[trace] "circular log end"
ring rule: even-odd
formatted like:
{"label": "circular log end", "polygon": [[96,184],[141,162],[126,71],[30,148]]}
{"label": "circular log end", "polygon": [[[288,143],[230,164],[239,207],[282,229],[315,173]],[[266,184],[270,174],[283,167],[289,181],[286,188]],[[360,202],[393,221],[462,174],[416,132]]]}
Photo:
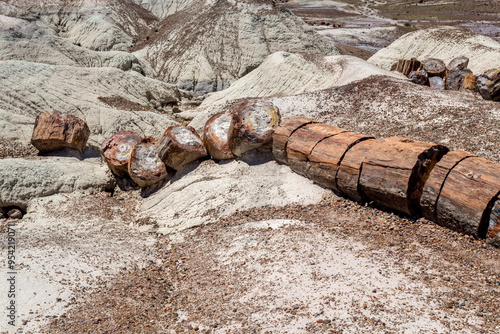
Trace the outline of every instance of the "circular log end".
{"label": "circular log end", "polygon": [[229,133],[232,117],[230,114],[222,113],[218,113],[209,118],[204,127],[204,143],[207,150],[211,157],[218,160],[229,159],[233,158],[234,156],[229,147]]}

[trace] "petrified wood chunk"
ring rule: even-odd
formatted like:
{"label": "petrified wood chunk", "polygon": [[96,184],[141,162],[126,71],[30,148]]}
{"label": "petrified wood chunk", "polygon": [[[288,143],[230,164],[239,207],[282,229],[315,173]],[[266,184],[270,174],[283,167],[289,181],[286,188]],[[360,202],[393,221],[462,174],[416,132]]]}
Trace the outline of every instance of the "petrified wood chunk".
{"label": "petrified wood chunk", "polygon": [[421,215],[420,201],[424,184],[434,166],[449,149],[443,146],[404,138],[386,138],[377,140],[365,157],[360,173],[359,182],[360,191],[368,199],[401,212],[413,215]]}
{"label": "petrified wood chunk", "polygon": [[297,129],[308,124],[315,123],[319,123],[316,121],[308,118],[302,117],[296,117],[294,118],[288,119],[281,123],[280,126],[275,129],[273,136],[273,147],[272,151],[275,158],[278,162],[285,163],[287,162],[286,150],[289,138]]}
{"label": "petrified wood chunk", "polygon": [[328,188],[338,191],[337,183],[336,179],[338,170],[345,154],[350,148],[361,141],[373,138],[368,136],[348,131],[327,138],[319,142],[314,148],[312,152],[309,156],[309,167],[306,172],[306,176],[317,183]]}
{"label": "petrified wood chunk", "polygon": [[491,239],[490,241],[494,246],[500,247],[500,197],[497,197],[493,202],[492,208],[490,212],[489,221],[489,226],[488,230],[487,237]]}
{"label": "petrified wood chunk", "polygon": [[84,149],[90,134],[89,128],[85,121],[71,114],[56,111],[43,113],[36,117],[35,124],[32,135],[31,142],[40,152],[44,153],[66,148],[76,149],[81,153]]}
{"label": "petrified wood chunk", "polygon": [[500,192],[500,164],[478,157],[470,157],[459,162],[450,172],[447,176],[439,196],[436,208],[437,216],[437,223],[460,232],[482,238],[485,237],[488,231],[492,204],[494,200]]}
{"label": "petrified wood chunk", "polygon": [[130,160],[131,152],[137,143],[141,142],[142,137],[133,131],[123,130],[104,140],[102,147],[103,155],[111,171],[117,176],[122,178],[128,176],[128,165]]}
{"label": "petrified wood chunk", "polygon": [[429,80],[428,73],[424,70],[419,70],[409,73],[409,78],[413,83],[421,85],[427,85],[429,84]]}
{"label": "petrified wood chunk", "polygon": [[478,91],[477,82],[477,77],[473,74],[465,74],[462,85],[463,86],[459,89],[462,90],[466,90],[476,92]]}
{"label": "petrified wood chunk", "polygon": [[449,70],[452,70],[458,68],[467,68],[469,62],[469,58],[468,58],[464,56],[460,56],[462,57],[457,57],[451,60],[447,66],[448,71]]}
{"label": "petrified wood chunk", "polygon": [[16,208],[14,208],[10,210],[6,213],[7,217],[14,219],[21,219],[23,218],[23,214],[21,210]]}
{"label": "petrified wood chunk", "polygon": [[232,120],[232,115],[225,113],[218,113],[209,118],[204,127],[204,137],[203,142],[209,154],[213,159],[220,160],[233,158],[234,156],[230,149],[228,139],[230,125]]}
{"label": "petrified wood chunk", "polygon": [[446,67],[445,63],[441,60],[436,58],[429,58],[422,61],[422,68],[428,73],[429,77],[438,76],[443,77],[446,71]]}
{"label": "petrified wood chunk", "polygon": [[422,63],[415,58],[410,58],[412,59],[403,59],[399,60],[395,63],[391,69],[399,72],[407,76],[412,72],[418,70]]}
{"label": "petrified wood chunk", "polygon": [[445,86],[447,90],[458,90],[462,87],[464,79],[467,74],[472,75],[472,71],[466,68],[461,67],[457,67],[447,71],[446,78],[446,82]]}
{"label": "petrified wood chunk", "polygon": [[500,100],[500,69],[490,69],[477,78],[477,84],[479,92],[484,99],[498,101]]}
{"label": "petrified wood chunk", "polygon": [[364,198],[362,193],[358,187],[360,172],[363,163],[377,142],[377,139],[368,139],[354,144],[345,154],[338,169],[336,181],[337,189],[342,193],[355,200],[361,200]]}
{"label": "petrified wood chunk", "polygon": [[436,76],[429,78],[429,84],[430,88],[444,90],[445,88],[445,82],[443,78]]}
{"label": "petrified wood chunk", "polygon": [[270,141],[271,141],[274,130],[280,123],[280,114],[278,108],[268,101],[257,99],[250,100],[246,99],[236,107],[232,114],[233,118],[231,124],[229,132],[229,146],[234,155],[240,156],[247,151],[257,148]]}
{"label": "petrified wood chunk", "polygon": [[185,165],[200,158],[207,156],[207,152],[205,148],[202,140],[193,127],[183,125],[174,126],[168,127],[158,142],[158,154],[161,160],[168,166],[176,170],[180,170]]}
{"label": "petrified wood chunk", "polygon": [[344,132],[348,131],[331,125],[319,123],[313,123],[304,126],[296,130],[289,138],[287,148],[286,147],[287,162],[291,169],[298,174],[305,175],[308,168],[309,156],[317,144],[324,139],[338,134]]}
{"label": "petrified wood chunk", "polygon": [[157,146],[157,141],[151,137],[144,137],[133,149],[128,167],[129,175],[134,182],[141,187],[145,187],[157,183],[168,176],[168,172],[165,165],[158,155]]}
{"label": "petrified wood chunk", "polygon": [[424,186],[420,203],[423,216],[428,219],[437,222],[437,216],[436,211],[439,197],[441,190],[447,177],[450,172],[458,163],[467,158],[476,156],[472,154],[461,150],[456,150],[448,153],[437,163],[431,172]]}

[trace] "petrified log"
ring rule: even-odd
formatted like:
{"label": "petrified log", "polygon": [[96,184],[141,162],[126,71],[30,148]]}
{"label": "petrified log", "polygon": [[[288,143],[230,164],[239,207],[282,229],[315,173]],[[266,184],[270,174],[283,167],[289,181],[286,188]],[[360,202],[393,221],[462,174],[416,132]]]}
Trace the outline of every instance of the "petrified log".
{"label": "petrified log", "polygon": [[421,85],[427,85],[429,84],[429,80],[428,73],[424,70],[419,70],[409,73],[409,78],[413,83]]}
{"label": "petrified log", "polygon": [[76,149],[81,153],[84,149],[90,134],[89,128],[85,121],[71,114],[56,111],[39,114],[36,118],[31,140],[31,142],[41,153],[49,152],[66,148]]}
{"label": "petrified log", "polygon": [[338,191],[337,182],[337,172],[345,154],[350,148],[361,141],[373,138],[368,136],[348,131],[327,138],[319,142],[314,148],[312,152],[309,156],[309,167],[306,171],[306,176],[317,183],[328,188]]}
{"label": "petrified log", "polygon": [[464,159],[475,156],[473,154],[460,150],[456,150],[448,153],[437,163],[431,172],[427,181],[424,186],[420,203],[422,210],[422,215],[426,218],[433,221],[437,221],[437,215],[436,213],[439,196],[447,176],[454,167]]}
{"label": "petrified log", "polygon": [[286,147],[287,162],[291,169],[298,174],[305,175],[308,168],[309,157],[315,146],[324,139],[348,131],[331,125],[319,123],[313,123],[304,126],[296,130],[289,138],[287,148]]}
{"label": "petrified log", "polygon": [[500,247],[500,197],[497,197],[493,202],[492,208],[490,212],[489,221],[489,226],[487,236],[490,240],[491,243],[497,247]]}
{"label": "petrified log", "polygon": [[239,156],[248,151],[259,147],[270,141],[271,141],[274,130],[280,123],[280,114],[278,108],[268,101],[257,99],[246,99],[236,107],[232,114],[233,118],[231,124],[229,132],[229,146],[234,155]]}
{"label": "petrified log", "polygon": [[457,68],[463,68],[463,69],[467,68],[469,62],[469,58],[468,58],[464,56],[460,56],[462,57],[458,57],[451,60],[447,66],[447,69],[450,71]]}
{"label": "petrified log", "polygon": [[158,155],[157,146],[157,141],[151,137],[146,137],[141,140],[141,142],[134,146],[128,167],[128,171],[131,178],[135,183],[141,187],[145,187],[156,183],[162,180],[168,176],[168,172],[165,165]]}
{"label": "petrified log", "polygon": [[359,188],[363,196],[386,207],[408,214],[415,215],[421,215],[420,201],[424,184],[434,166],[448,150],[445,146],[403,138],[386,138],[376,140],[364,160],[360,171]]}
{"label": "petrified log", "polygon": [[202,140],[193,127],[183,125],[174,126],[168,127],[158,142],[158,155],[165,165],[179,171],[184,165],[185,165],[200,158],[207,156],[207,152],[205,148]]}
{"label": "petrified log", "polygon": [[420,68],[421,64],[422,63],[415,58],[410,58],[412,59],[403,59],[399,60],[395,63],[391,69],[399,72],[405,75],[406,76],[408,76],[411,72],[416,71]]}
{"label": "petrified log", "polygon": [[445,82],[443,78],[436,76],[434,77],[430,77],[429,80],[429,84],[430,88],[442,90],[446,89],[445,88]]}
{"label": "petrified log", "polygon": [[117,176],[121,178],[128,176],[128,166],[130,159],[131,153],[136,144],[141,142],[142,137],[133,131],[123,130],[104,140],[102,147],[103,155],[111,171]]}
{"label": "petrified log", "polygon": [[447,71],[446,77],[445,86],[447,90],[458,90],[462,87],[464,79],[467,74],[472,75],[472,71],[466,68],[461,67],[457,67]]}
{"label": "petrified log", "polygon": [[16,208],[13,208],[7,212],[7,216],[10,218],[15,219],[21,219],[23,218],[23,214],[21,210]]}
{"label": "petrified log", "polygon": [[476,237],[483,238],[487,236],[489,225],[489,220],[493,201],[497,198],[500,191],[500,164],[478,157],[471,157],[463,160],[456,165],[449,173],[444,182],[436,207],[437,223],[441,225]]}
{"label": "petrified log", "polygon": [[354,144],[345,154],[338,169],[336,178],[337,190],[355,200],[361,200],[364,198],[362,193],[358,187],[360,172],[363,163],[370,152],[377,143],[377,139],[368,139]]}
{"label": "petrified log", "polygon": [[278,162],[285,163],[287,162],[286,150],[289,138],[296,130],[308,124],[315,123],[319,123],[316,121],[308,118],[302,117],[296,117],[294,118],[288,119],[281,123],[280,126],[275,129],[273,136],[273,146],[272,150],[275,158]]}
{"label": "petrified log", "polygon": [[220,160],[233,158],[234,156],[230,149],[228,139],[230,125],[232,120],[232,115],[225,113],[218,113],[209,118],[204,127],[204,137],[203,142],[208,153],[213,159]]}
{"label": "petrified log", "polygon": [[459,89],[462,90],[466,90],[476,92],[478,91],[477,82],[477,77],[473,74],[465,74],[462,85],[463,86]]}
{"label": "petrified log", "polygon": [[444,77],[444,75],[446,71],[446,67],[445,63],[441,60],[436,58],[429,58],[422,61],[422,68],[428,73],[429,77],[437,76]]}
{"label": "petrified log", "polygon": [[479,92],[484,99],[489,100],[500,101],[500,69],[490,69],[477,78],[477,84]]}

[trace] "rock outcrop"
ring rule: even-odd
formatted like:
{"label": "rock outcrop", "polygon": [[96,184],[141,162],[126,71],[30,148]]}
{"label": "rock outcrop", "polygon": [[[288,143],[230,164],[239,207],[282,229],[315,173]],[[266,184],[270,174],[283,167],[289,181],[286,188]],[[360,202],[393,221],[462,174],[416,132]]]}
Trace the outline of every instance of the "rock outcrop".
{"label": "rock outcrop", "polygon": [[144,66],[148,75],[167,82],[177,84],[180,88],[192,91],[196,94],[202,94],[227,88],[232,82],[257,68],[269,54],[279,51],[298,52],[329,55],[338,54],[334,46],[319,35],[291,12],[273,5],[272,1],[265,0],[259,1],[247,0],[234,2],[223,0],[210,1],[198,0],[188,7],[163,20],[157,27],[158,32],[136,47],[135,55],[149,63],[150,67]]}
{"label": "rock outcrop", "polygon": [[469,60],[468,68],[478,75],[489,69],[496,67],[500,67],[500,43],[488,37],[477,34],[464,28],[443,26],[412,32],[404,35],[385,48],[380,50],[367,60],[368,62],[389,70],[393,63],[401,59],[409,59],[413,57],[419,59],[423,59],[431,57],[440,59],[447,63],[459,55],[466,56]]}

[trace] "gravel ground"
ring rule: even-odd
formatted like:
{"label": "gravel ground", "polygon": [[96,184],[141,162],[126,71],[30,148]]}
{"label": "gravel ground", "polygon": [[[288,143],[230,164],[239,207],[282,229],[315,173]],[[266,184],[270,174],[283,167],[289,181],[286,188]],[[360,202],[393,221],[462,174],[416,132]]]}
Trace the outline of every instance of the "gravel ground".
{"label": "gravel ground", "polygon": [[100,282],[90,293],[78,293],[65,315],[52,318],[44,333],[347,333],[500,333],[498,314],[500,303],[500,281],[499,250],[485,243],[448,230],[423,219],[415,220],[353,202],[333,195],[318,205],[258,209],[236,213],[213,224],[188,230],[179,234],[159,237],[156,250],[156,258],[140,269],[122,268],[120,273]]}

